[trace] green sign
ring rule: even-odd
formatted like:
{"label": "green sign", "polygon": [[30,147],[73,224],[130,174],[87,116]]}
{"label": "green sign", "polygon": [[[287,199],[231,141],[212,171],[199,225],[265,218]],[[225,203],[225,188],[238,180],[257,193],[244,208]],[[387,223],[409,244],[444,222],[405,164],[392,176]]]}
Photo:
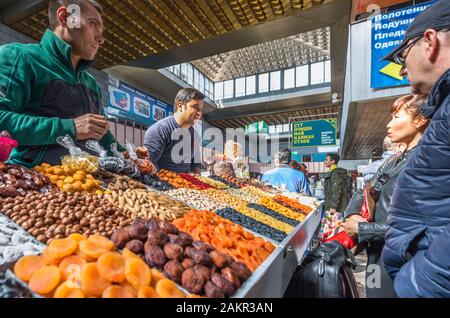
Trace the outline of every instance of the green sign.
{"label": "green sign", "polygon": [[327,146],[331,146],[336,145],[337,133],[337,119],[323,119],[321,120],[306,121],[300,122],[295,122],[291,123],[292,143],[292,148],[309,147]]}
{"label": "green sign", "polygon": [[245,126],[245,133],[248,134],[256,134],[260,133],[263,134],[268,133],[268,126],[266,122],[264,121],[259,121],[261,122],[256,122]]}

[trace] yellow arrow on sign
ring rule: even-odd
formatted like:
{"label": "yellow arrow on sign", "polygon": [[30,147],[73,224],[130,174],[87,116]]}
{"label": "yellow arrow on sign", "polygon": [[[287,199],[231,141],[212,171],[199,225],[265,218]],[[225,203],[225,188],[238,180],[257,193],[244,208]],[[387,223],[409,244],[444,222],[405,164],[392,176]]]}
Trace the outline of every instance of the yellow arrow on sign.
{"label": "yellow arrow on sign", "polygon": [[401,81],[402,79],[403,81],[403,76],[400,75],[400,73],[402,66],[398,64],[391,62],[382,69],[379,71],[382,73]]}

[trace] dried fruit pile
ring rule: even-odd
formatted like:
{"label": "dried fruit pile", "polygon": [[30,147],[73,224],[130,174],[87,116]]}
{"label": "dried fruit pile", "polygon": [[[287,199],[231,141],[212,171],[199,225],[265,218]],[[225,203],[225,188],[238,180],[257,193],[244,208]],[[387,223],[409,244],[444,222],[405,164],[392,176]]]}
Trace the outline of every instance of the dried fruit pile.
{"label": "dried fruit pile", "polygon": [[228,187],[226,184],[219,181],[214,180],[210,178],[201,176],[197,176],[197,180],[198,179],[203,182],[207,184],[208,184],[214,188],[219,189],[227,189]]}
{"label": "dried fruit pile", "polygon": [[313,211],[313,208],[309,206],[302,204],[295,200],[282,195],[276,195],[273,199],[275,200],[274,201],[288,208],[289,208],[298,213],[301,213],[307,215]]}
{"label": "dried fruit pile", "polygon": [[150,269],[146,263],[130,251],[126,249],[121,253],[115,251],[113,242],[106,238],[98,235],[93,235],[88,238],[80,234],[72,234],[68,238],[52,240],[41,256],[26,256],[17,261],[14,267],[14,274],[29,285],[31,290],[45,297],[64,298],[83,298],[91,297],[114,298],[124,298],[185,297],[184,293],[177,288],[174,282],[164,278],[156,272]]}
{"label": "dried fruit pile", "polygon": [[275,248],[273,244],[265,240],[250,233],[240,226],[219,216],[213,212],[203,211],[192,211],[186,214],[183,217],[172,222],[180,230],[189,233],[193,238],[210,244],[219,251],[230,255],[236,260],[244,263],[253,271],[272,253]]}
{"label": "dried fruit pile", "polygon": [[264,206],[289,218],[294,219],[299,221],[303,221],[305,219],[305,215],[294,211],[276,202],[273,198],[267,197],[263,197],[262,199],[261,197],[259,204],[263,205]]}
{"label": "dried fruit pile", "polygon": [[214,298],[228,297],[232,296],[245,280],[251,275],[251,271],[245,264],[234,261],[232,257],[215,249],[210,245],[200,241],[194,241],[191,235],[180,231],[172,224],[165,221],[136,219],[131,226],[117,230],[113,234],[111,238],[117,248],[126,248],[143,257],[149,266],[162,270],[165,276],[180,284],[191,293]]}
{"label": "dried fruit pile", "polygon": [[198,186],[187,180],[181,177],[177,173],[161,169],[157,174],[158,177],[162,180],[167,182],[177,189],[182,188],[194,189],[201,190]]}
{"label": "dried fruit pile", "polygon": [[30,169],[25,168],[21,166],[5,164],[0,162],[0,197],[14,197],[51,188],[50,180],[46,177]]}
{"label": "dried fruit pile", "polygon": [[212,186],[208,184],[201,181],[196,177],[186,173],[180,173],[179,176],[195,185],[199,190],[203,190],[213,188]]}

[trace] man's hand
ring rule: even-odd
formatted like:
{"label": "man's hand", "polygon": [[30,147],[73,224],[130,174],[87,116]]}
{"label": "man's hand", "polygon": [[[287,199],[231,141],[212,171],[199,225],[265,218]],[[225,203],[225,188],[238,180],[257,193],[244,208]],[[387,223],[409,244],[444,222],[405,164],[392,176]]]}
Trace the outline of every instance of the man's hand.
{"label": "man's hand", "polygon": [[100,140],[108,131],[109,127],[108,122],[103,116],[94,114],[86,114],[74,119],[74,123],[76,132],[76,140],[84,140],[91,139]]}
{"label": "man's hand", "polygon": [[341,226],[344,230],[349,236],[354,237],[358,236],[358,232],[359,232],[358,228],[360,222],[367,222],[364,218],[359,215],[353,215],[346,220],[346,221],[341,224]]}
{"label": "man's hand", "polygon": [[8,138],[12,139],[12,137],[7,131],[3,131],[1,132],[0,133],[0,137]]}

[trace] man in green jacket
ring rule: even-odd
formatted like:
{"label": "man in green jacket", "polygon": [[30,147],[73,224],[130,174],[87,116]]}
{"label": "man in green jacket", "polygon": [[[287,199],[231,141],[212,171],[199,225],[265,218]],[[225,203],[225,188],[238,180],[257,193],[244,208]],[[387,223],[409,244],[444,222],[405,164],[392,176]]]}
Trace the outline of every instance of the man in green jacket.
{"label": "man in green jacket", "polygon": [[[9,44],[0,47],[0,130],[7,130],[19,143],[19,147],[14,150],[9,161],[16,164],[32,167],[44,162],[54,165],[60,163],[60,157],[69,154],[67,150],[56,143],[56,137],[70,135],[80,147],[86,139],[99,140],[101,145],[108,150],[115,139],[109,130],[108,123],[102,113],[101,100],[101,90],[95,79],[86,71],[91,66],[99,48],[103,41],[102,7],[95,0],[49,0],[49,15],[50,29],[46,30],[40,44]],[[119,151],[125,151],[120,145]]]}
{"label": "man in green jacket", "polygon": [[329,170],[325,177],[324,187],[325,197],[324,209],[332,213],[339,212],[344,212],[347,206],[349,201],[347,183],[347,170],[336,167],[340,159],[339,154],[327,154],[325,162],[325,165]]}

